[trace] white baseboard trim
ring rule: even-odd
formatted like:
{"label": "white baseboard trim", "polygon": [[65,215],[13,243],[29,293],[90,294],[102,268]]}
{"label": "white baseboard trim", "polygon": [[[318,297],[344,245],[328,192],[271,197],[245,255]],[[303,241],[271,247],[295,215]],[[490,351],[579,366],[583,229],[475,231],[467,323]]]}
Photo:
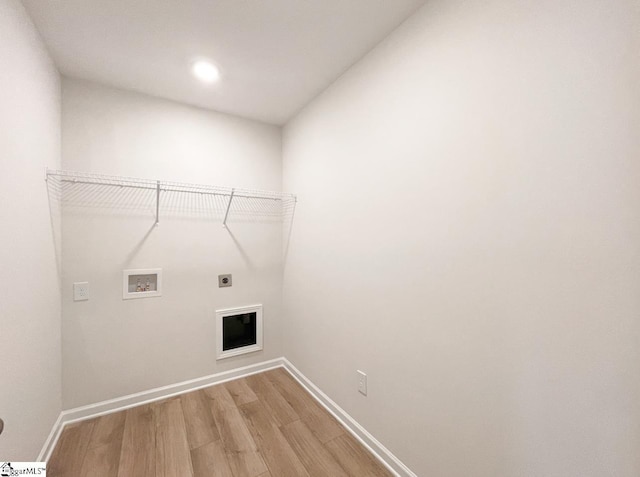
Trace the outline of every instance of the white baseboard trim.
{"label": "white baseboard trim", "polygon": [[64,427],[69,424],[124,410],[133,407],[168,398],[177,395],[207,387],[279,367],[284,367],[284,358],[278,358],[224,372],[152,389],[89,405],[62,411],[40,453],[38,461],[48,461]]}
{"label": "white baseboard trim", "polygon": [[359,441],[390,471],[398,477],[417,477],[417,475],[413,472],[401,461],[376,439],[363,427],[345,411],[323,392],[290,362],[283,357],[284,367],[299,383]]}
{"label": "white baseboard trim", "polygon": [[89,405],[62,411],[55,423],[37,459],[39,462],[48,461],[65,426],[72,423],[90,419],[182,394],[276,368],[283,367],[329,412],[348,430],[382,463],[397,477],[418,477],[414,473],[377,440],[365,429],[305,376],[290,362],[285,357],[275,359],[203,377],[145,391]]}
{"label": "white baseboard trim", "polygon": [[57,442],[62,431],[63,426],[62,421],[63,415],[64,414],[60,413],[49,434],[45,442],[41,451],[36,459],[36,462],[42,462],[48,460]]}

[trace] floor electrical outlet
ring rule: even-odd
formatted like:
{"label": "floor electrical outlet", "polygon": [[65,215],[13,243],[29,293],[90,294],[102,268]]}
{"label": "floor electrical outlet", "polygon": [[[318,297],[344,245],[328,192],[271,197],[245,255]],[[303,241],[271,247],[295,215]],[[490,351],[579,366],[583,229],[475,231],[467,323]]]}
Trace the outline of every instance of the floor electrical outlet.
{"label": "floor electrical outlet", "polygon": [[367,394],[367,375],[363,372],[359,370],[357,371],[358,377],[358,391],[362,394],[366,396]]}
{"label": "floor electrical outlet", "polygon": [[84,301],[89,300],[89,282],[77,282],[73,284],[74,301]]}

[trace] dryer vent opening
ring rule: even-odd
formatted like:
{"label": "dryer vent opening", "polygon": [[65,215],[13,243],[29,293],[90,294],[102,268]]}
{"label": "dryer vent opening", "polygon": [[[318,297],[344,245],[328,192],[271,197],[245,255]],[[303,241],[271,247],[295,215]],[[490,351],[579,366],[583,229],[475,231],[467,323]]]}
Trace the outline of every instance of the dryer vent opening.
{"label": "dryer vent opening", "polygon": [[247,353],[258,351],[263,349],[262,340],[262,305],[255,305],[255,306],[236,308],[216,311],[217,323],[217,359],[221,359]]}
{"label": "dryer vent opening", "polygon": [[243,347],[257,344],[257,313],[254,312],[240,314],[227,316],[223,316],[223,351],[226,351]]}

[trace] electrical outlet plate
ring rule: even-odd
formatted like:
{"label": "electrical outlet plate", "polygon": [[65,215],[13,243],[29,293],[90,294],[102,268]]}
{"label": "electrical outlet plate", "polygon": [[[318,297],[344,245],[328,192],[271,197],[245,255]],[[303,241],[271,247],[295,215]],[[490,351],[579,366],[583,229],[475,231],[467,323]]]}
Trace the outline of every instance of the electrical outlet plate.
{"label": "electrical outlet plate", "polygon": [[230,274],[224,274],[218,276],[219,288],[225,287],[231,287],[232,285],[232,275]]}
{"label": "electrical outlet plate", "polygon": [[358,391],[362,394],[366,396],[367,394],[367,374],[359,370],[357,370],[358,380]]}
{"label": "electrical outlet plate", "polygon": [[73,284],[74,301],[84,301],[89,300],[89,282],[77,282]]}

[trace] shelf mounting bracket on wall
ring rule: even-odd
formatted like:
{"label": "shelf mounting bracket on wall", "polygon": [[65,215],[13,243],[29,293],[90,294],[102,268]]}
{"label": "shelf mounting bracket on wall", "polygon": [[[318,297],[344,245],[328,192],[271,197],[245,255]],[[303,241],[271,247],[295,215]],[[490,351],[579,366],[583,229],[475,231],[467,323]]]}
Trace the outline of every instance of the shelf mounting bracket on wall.
{"label": "shelf mounting bracket on wall", "polygon": [[226,224],[228,216],[233,199],[235,191],[235,189],[232,189],[230,195],[225,214],[223,222],[223,227],[227,228]]}
{"label": "shelf mounting bracket on wall", "polygon": [[158,180],[156,184],[156,217],[155,226],[159,226],[159,214],[160,200],[161,182]]}

